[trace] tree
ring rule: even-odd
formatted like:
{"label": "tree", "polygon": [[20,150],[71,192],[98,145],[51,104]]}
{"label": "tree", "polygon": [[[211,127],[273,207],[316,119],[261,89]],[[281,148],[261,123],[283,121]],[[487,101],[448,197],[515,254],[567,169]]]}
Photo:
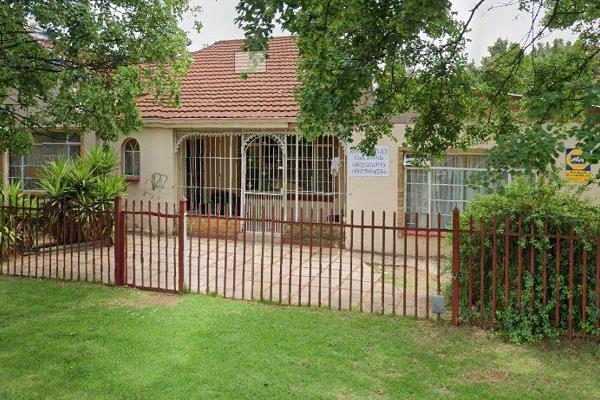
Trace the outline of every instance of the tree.
{"label": "tree", "polygon": [[151,93],[158,102],[178,104],[178,78],[186,72],[191,60],[186,49],[188,42],[186,34],[177,25],[183,14],[191,10],[187,0],[154,1],[138,0],[109,1],[105,0],[8,0],[0,3],[0,153],[7,149],[17,153],[27,151],[33,140],[32,133],[45,134],[57,129],[75,129],[80,132],[93,131],[104,141],[114,140],[119,136],[141,128],[142,123],[135,101],[141,93]]}
{"label": "tree", "polygon": [[600,88],[598,84],[600,65],[599,48],[590,47],[585,41],[580,39],[573,43],[556,40],[551,44],[540,44],[532,48],[528,53],[518,44],[499,40],[490,50],[490,56],[483,59],[482,66],[473,71],[474,81],[472,92],[480,101],[473,110],[477,124],[490,132],[489,137],[495,141],[495,145],[488,154],[488,160],[493,168],[492,172],[480,177],[483,184],[493,184],[509,173],[524,172],[528,174],[536,173],[549,178],[558,178],[555,160],[564,154],[565,142],[571,138],[584,150],[586,160],[594,164],[600,162],[600,110],[595,107],[600,104]]}
{"label": "tree", "polygon": [[[263,50],[276,22],[297,36],[300,51],[299,72],[300,85],[296,94],[299,106],[299,131],[309,139],[329,133],[351,142],[356,131],[365,132],[357,147],[370,153],[379,139],[391,133],[391,117],[410,111],[416,112],[414,126],[407,131],[406,144],[423,156],[440,156],[450,147],[465,147],[492,139],[498,144],[489,157],[497,178],[507,171],[523,170],[549,173],[565,137],[575,137],[587,160],[599,163],[598,114],[588,113],[589,106],[600,104],[599,72],[600,26],[600,8],[585,0],[519,0],[520,8],[531,16],[531,33],[522,45],[499,42],[491,50],[491,55],[480,69],[467,62],[465,51],[465,35],[477,12],[488,0],[477,0],[467,21],[458,21],[452,13],[449,0],[396,1],[391,0],[241,0],[238,6],[238,23],[245,30],[248,48]],[[560,48],[542,48],[537,45],[549,31],[569,28],[579,36],[574,44]],[[517,108],[512,93],[522,96]],[[543,144],[531,151],[538,141]],[[504,158],[507,151],[512,151],[509,158]]]}

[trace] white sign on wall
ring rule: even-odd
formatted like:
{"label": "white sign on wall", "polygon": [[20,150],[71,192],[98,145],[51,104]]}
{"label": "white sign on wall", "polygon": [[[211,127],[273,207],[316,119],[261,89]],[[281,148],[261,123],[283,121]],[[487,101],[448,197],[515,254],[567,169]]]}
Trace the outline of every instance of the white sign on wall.
{"label": "white sign on wall", "polygon": [[348,160],[349,165],[348,170],[349,176],[368,177],[382,177],[390,175],[389,166],[389,155],[390,151],[388,146],[376,146],[375,149],[376,154],[373,157],[364,155],[357,149],[350,149]]}

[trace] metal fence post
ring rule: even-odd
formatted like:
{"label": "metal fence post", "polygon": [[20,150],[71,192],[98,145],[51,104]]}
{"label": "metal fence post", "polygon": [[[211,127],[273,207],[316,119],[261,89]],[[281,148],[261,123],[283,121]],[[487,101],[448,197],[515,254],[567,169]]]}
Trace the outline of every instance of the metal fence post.
{"label": "metal fence post", "polygon": [[114,257],[114,275],[115,285],[122,286],[125,284],[124,279],[124,256],[123,251],[125,247],[124,244],[123,220],[122,205],[122,200],[120,196],[116,196],[114,203],[114,212],[115,234]]}
{"label": "metal fence post", "polygon": [[458,208],[454,208],[452,222],[453,226],[452,235],[452,304],[452,310],[451,321],[454,326],[458,326],[459,308],[459,297],[460,285],[459,281],[460,263],[460,248],[459,244],[460,236],[460,213]]}
{"label": "metal fence post", "polygon": [[184,198],[179,201],[178,226],[178,291],[182,292],[184,288],[184,267],[185,261],[184,257],[185,235],[185,217],[187,206],[187,200]]}

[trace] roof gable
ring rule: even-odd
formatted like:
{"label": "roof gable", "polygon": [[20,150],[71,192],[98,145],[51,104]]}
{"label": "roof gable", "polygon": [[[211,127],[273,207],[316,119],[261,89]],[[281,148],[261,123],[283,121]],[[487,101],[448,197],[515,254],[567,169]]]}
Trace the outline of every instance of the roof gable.
{"label": "roof gable", "polygon": [[181,81],[181,104],[179,108],[155,105],[151,96],[142,96],[137,100],[143,118],[174,119],[239,118],[292,118],[297,116],[297,107],[294,98],[294,88],[298,83],[296,76],[296,63],[298,56],[298,49],[294,37],[277,37],[270,40],[266,63],[258,72],[248,74],[246,79],[242,78],[240,73],[236,71],[236,55],[243,50],[244,40],[219,41],[204,49],[192,53],[193,62],[187,74]]}

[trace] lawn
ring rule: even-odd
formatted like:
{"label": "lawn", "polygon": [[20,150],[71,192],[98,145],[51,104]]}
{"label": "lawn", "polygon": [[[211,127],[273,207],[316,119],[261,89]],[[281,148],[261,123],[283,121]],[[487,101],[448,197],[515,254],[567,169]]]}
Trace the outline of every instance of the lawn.
{"label": "lawn", "polygon": [[600,399],[600,345],[591,343],[554,343],[520,347],[506,344],[477,329],[458,329],[410,319],[226,300],[202,295],[175,296],[77,283],[66,284],[28,279],[0,278],[0,399],[56,398],[66,399],[165,398],[197,399],[318,398],[343,399],[366,398],[456,398],[487,398]]}

